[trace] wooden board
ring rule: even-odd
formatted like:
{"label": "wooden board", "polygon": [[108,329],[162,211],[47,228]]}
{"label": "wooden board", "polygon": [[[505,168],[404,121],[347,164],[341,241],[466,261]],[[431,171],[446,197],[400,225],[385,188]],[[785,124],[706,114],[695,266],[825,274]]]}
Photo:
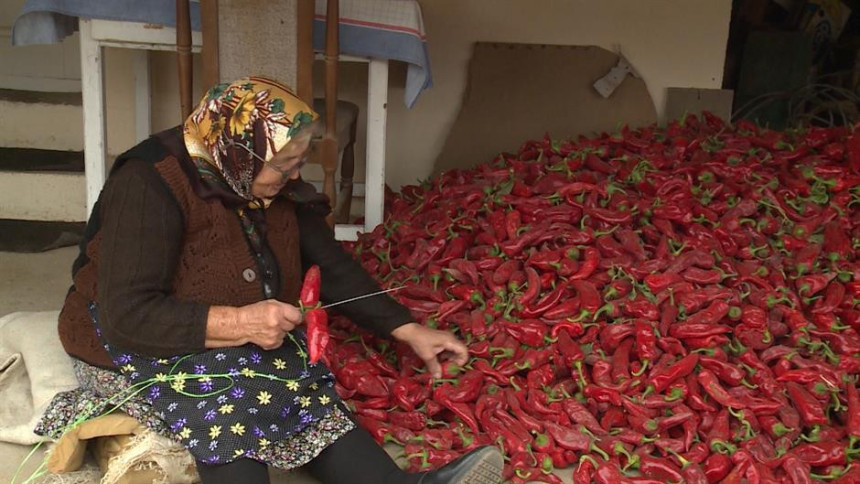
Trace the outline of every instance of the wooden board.
{"label": "wooden board", "polygon": [[469,67],[469,77],[461,109],[434,167],[434,174],[455,168],[464,168],[492,160],[499,152],[516,150],[524,140],[542,137],[548,131],[553,138],[564,138],[604,131],[613,132],[623,123],[640,126],[657,122],[656,110],[643,80],[628,76],[607,100],[602,97],[593,88],[594,82],[608,73],[618,60],[618,56],[600,47],[491,43],[476,43]]}
{"label": "wooden board", "polygon": [[732,114],[733,91],[724,89],[680,88],[670,88],[667,91],[665,115],[665,121],[680,119],[688,113],[698,114],[704,111],[708,111],[729,122]]}

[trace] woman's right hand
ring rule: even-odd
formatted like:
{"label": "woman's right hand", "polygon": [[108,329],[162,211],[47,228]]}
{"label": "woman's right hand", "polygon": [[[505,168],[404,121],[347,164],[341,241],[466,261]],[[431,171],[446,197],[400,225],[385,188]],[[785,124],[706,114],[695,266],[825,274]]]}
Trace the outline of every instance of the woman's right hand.
{"label": "woman's right hand", "polygon": [[281,346],[286,335],[302,322],[302,313],[296,306],[273,299],[269,299],[238,308],[238,320],[239,326],[245,334],[248,341],[257,345],[266,350],[271,350]]}

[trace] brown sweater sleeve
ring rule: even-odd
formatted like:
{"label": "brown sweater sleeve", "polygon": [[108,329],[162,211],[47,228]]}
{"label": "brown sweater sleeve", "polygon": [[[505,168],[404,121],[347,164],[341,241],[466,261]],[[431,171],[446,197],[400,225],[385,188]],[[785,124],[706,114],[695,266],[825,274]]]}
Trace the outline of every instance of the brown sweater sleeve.
{"label": "brown sweater sleeve", "polygon": [[209,306],[202,304],[180,300],[172,295],[172,284],[181,251],[184,229],[184,220],[179,206],[150,164],[139,160],[130,160],[111,175],[102,195],[102,240],[99,253],[98,286],[99,322],[106,340],[120,348],[151,356],[162,357],[203,350]]}
{"label": "brown sweater sleeve", "polygon": [[[335,302],[381,290],[379,285],[342,247],[335,239],[331,230],[322,216],[310,209],[300,207],[297,211],[300,235],[300,247],[303,266],[319,265],[321,270],[321,301],[326,302]],[[337,306],[337,310],[359,325],[384,337],[390,337],[390,332],[402,325],[414,320],[409,310],[387,295],[380,295]]]}

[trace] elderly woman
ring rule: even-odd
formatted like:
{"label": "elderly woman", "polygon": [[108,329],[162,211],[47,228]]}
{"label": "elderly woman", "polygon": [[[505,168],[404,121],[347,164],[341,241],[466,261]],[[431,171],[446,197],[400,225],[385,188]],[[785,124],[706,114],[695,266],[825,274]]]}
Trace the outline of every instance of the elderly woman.
{"label": "elderly woman", "polygon": [[[287,88],[269,79],[249,78],[212,88],[183,126],[158,133],[120,156],[96,205],[73,270],[74,284],[68,295],[58,324],[62,343],[73,359],[84,396],[76,401],[55,401],[37,431],[56,436],[68,419],[85,406],[107,399],[152,429],[183,444],[193,454],[203,483],[268,483],[268,465],[287,470],[304,465],[322,483],[495,483],[500,481],[502,457],[494,447],[481,448],[436,471],[423,474],[405,474],[365,430],[356,425],[334,389],[334,376],[323,363],[308,363],[301,311],[296,306],[303,270],[314,263],[322,269],[322,301],[340,301],[380,290],[372,278],[341,248],[323,219],[329,210],[327,199],[301,180],[298,171],[307,160],[316,114]],[[409,311],[384,294],[341,305],[340,311],[367,329],[408,344],[437,377],[440,373],[440,358],[449,357],[462,365],[467,360],[467,348],[452,335],[413,323]]]}

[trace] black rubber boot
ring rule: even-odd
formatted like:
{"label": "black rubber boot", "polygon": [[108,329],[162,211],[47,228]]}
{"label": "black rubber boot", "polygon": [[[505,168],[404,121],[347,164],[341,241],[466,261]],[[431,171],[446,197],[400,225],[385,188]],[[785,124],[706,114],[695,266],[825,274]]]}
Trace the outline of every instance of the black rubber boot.
{"label": "black rubber boot", "polygon": [[491,446],[485,446],[474,450],[444,466],[421,476],[417,484],[497,484],[502,483],[503,457],[497,447]]}

